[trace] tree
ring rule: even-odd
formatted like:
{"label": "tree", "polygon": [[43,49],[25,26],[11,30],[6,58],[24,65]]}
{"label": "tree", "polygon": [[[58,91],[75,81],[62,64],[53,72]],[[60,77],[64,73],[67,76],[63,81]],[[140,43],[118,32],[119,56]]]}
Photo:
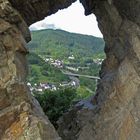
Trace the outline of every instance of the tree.
{"label": "tree", "polygon": [[36,99],[38,100],[45,113],[57,129],[57,121],[64,112],[67,112],[70,107],[72,103],[72,102],[76,96],[76,90],[72,88],[68,88],[64,89],[61,89],[57,91],[45,91],[44,94],[35,94]]}

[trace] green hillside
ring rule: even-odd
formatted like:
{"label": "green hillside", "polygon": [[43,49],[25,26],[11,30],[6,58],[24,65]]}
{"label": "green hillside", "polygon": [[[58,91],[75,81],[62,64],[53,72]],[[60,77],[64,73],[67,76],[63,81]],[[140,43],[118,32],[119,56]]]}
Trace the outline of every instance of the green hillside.
{"label": "green hillside", "polygon": [[[28,80],[32,83],[48,82],[51,83],[60,84],[60,82],[69,82],[70,80],[68,76],[63,74],[62,71],[65,71],[79,74],[95,76],[98,76],[100,68],[100,64],[99,61],[102,61],[105,57],[103,50],[104,50],[104,42],[102,38],[98,38],[93,36],[83,35],[74,33],[70,33],[65,31],[59,30],[46,29],[46,30],[35,31],[31,32],[32,37],[32,41],[27,46],[30,51],[30,53],[28,56],[30,72]],[[80,82],[80,85],[86,87],[94,92],[96,84],[95,81],[81,77],[79,78]],[[62,64],[61,68],[56,67],[51,64],[55,63],[55,61],[55,60],[59,60]],[[47,58],[51,59],[51,61],[46,63],[45,60]],[[71,56],[75,57],[73,59],[69,59],[70,55]]]}
{"label": "green hillside", "polygon": [[44,61],[41,57],[34,53],[30,53],[28,56],[29,70],[28,82],[33,83],[31,84],[38,83],[43,83],[47,82],[56,84],[56,85],[61,82],[65,81],[69,81],[69,80],[68,76],[64,75],[60,70],[60,69],[57,68],[44,62]]}
{"label": "green hillside", "polygon": [[91,36],[77,34],[64,31],[60,30],[56,30],[46,29],[48,30],[37,31],[31,32],[32,36],[32,40],[27,46],[30,51],[28,56],[29,70],[29,75],[27,81],[31,91],[41,105],[44,111],[57,129],[57,121],[62,114],[67,111],[73,104],[82,99],[86,99],[90,96],[94,96],[97,83],[97,80],[93,79],[90,79],[86,77],[75,77],[65,74],[67,73],[80,75],[97,76],[98,77],[102,62],[105,57],[103,50],[104,50],[104,43],[103,39]]}
{"label": "green hillside", "polygon": [[50,55],[55,58],[64,59],[71,55],[73,55],[77,58],[75,59],[82,59],[81,56],[84,56],[83,59],[92,57],[97,58],[99,54],[100,57],[104,57],[103,48],[104,50],[104,42],[102,38],[99,38],[91,36],[78,34],[66,32],[67,31],[57,30],[47,29],[45,30],[37,31],[33,31],[32,34],[32,40],[28,45],[28,47],[30,50],[39,54],[46,55]]}

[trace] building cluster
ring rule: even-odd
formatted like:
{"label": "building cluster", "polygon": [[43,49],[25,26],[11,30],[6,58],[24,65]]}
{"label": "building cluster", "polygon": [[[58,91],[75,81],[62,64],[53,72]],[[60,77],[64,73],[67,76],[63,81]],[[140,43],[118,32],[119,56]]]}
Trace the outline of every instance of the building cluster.
{"label": "building cluster", "polygon": [[[56,60],[52,58],[43,58],[45,62],[50,64],[58,68],[63,68],[64,66],[64,62],[62,60],[56,59]],[[76,58],[72,55],[67,58],[70,60],[74,60]]]}
{"label": "building cluster", "polygon": [[99,65],[101,65],[104,59],[94,59],[93,62]]}
{"label": "building cluster", "polygon": [[58,59],[54,60],[53,58],[45,58],[45,62],[50,64],[58,68],[63,68],[63,61]]}
{"label": "building cluster", "polygon": [[75,81],[70,81],[72,82],[66,82],[60,83],[60,87],[68,87],[73,86],[71,87],[76,87],[77,85]]}
{"label": "building cluster", "polygon": [[54,84],[46,83],[42,83],[36,84],[36,83],[32,85],[32,84],[28,82],[27,85],[29,88],[31,92],[42,92],[46,90],[56,91],[57,89],[57,88]]}
{"label": "building cluster", "polygon": [[28,82],[27,85],[32,93],[35,92],[42,92],[47,90],[54,91],[58,90],[62,87],[66,88],[67,87],[76,87],[77,85],[75,81],[72,81],[68,82],[63,82],[56,86],[56,85],[49,83],[43,83],[35,84],[37,83],[33,84],[32,84]]}

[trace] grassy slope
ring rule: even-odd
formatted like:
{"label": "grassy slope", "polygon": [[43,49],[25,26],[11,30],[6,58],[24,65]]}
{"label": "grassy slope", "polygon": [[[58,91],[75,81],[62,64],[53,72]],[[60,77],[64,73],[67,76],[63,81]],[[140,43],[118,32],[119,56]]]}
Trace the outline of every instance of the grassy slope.
{"label": "grassy slope", "polygon": [[[98,38],[96,37],[78,34],[66,32],[67,31],[58,30],[54,30],[48,29],[46,30],[36,31],[32,32],[32,40],[28,45],[30,52],[33,52],[40,55],[48,55],[54,58],[63,59],[65,63],[66,62],[71,64],[73,63],[77,65],[84,66],[85,62],[89,59],[98,58],[103,58],[105,57],[103,52],[104,46],[104,42],[102,38]],[[64,81],[64,79],[68,80],[68,77],[63,75],[60,71],[53,67],[47,66],[49,65],[43,64],[44,65],[50,69],[45,68],[48,74],[48,75],[45,76],[41,74],[42,65],[33,65],[33,63],[30,67],[33,72],[31,76],[30,74],[30,80],[31,78],[33,82],[34,81],[33,77],[34,77],[36,81],[43,82],[47,81],[53,83],[59,83],[60,81]],[[80,79],[80,83],[82,87],[85,86],[89,88],[94,91],[95,87],[95,81],[89,79],[81,78]],[[100,68],[100,66],[92,65],[89,70],[85,70],[81,73],[85,73],[91,75],[98,75],[98,72]],[[76,62],[70,62],[67,57],[71,55],[74,55],[76,59],[74,61]],[[83,90],[82,88],[78,90]],[[37,58],[36,56],[33,58]],[[36,77],[38,77],[37,81]]]}
{"label": "grassy slope", "polygon": [[32,83],[37,83],[41,82],[42,83],[46,82],[53,83],[57,84],[66,80],[66,81],[70,81],[69,80],[68,76],[64,75],[58,68],[55,68],[55,67],[44,62],[44,60],[38,56],[38,55],[34,53],[30,53],[27,58],[28,58],[29,68],[29,72],[28,81],[30,81]]}
{"label": "grassy slope", "polygon": [[103,50],[104,48],[104,42],[102,38],[98,38],[96,37],[78,34],[66,32],[67,31],[58,30],[54,30],[48,29],[46,30],[36,31],[32,32],[32,40],[28,45],[28,46],[31,52],[32,51],[43,54],[49,54],[54,57],[57,58],[64,59],[73,54],[77,59],[80,58],[81,60],[81,56],[88,57],[95,57],[96,59],[96,56],[100,55],[100,57],[104,56]]}

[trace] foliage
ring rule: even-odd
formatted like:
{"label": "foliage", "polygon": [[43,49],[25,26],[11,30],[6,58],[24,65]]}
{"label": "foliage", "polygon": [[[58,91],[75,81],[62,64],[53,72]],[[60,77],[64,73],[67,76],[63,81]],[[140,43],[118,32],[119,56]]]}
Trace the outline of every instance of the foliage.
{"label": "foliage", "polygon": [[76,57],[76,60],[80,59],[81,61],[83,57],[80,56],[84,56],[84,60],[87,57],[92,58],[96,58],[96,56],[101,55],[104,57],[103,48],[104,50],[104,42],[102,38],[99,38],[92,36],[78,34],[66,32],[67,31],[57,30],[47,29],[45,30],[37,31],[33,31],[32,34],[32,40],[28,45],[29,50],[32,52],[33,52],[44,55],[50,55],[54,57],[54,58],[58,58],[62,60],[63,60],[68,57],[68,56],[73,55]]}
{"label": "foliage", "polygon": [[74,98],[76,97],[76,90],[72,88],[68,88],[64,89],[61,89],[57,91],[45,91],[44,94],[34,94],[37,100],[38,100],[44,111],[50,120],[54,125],[56,128],[57,126],[57,124],[56,123],[58,119],[64,112],[68,111],[68,110],[70,107]]}
{"label": "foliage", "polygon": [[43,60],[36,54],[31,52],[28,56],[28,63],[34,65],[32,64],[42,65],[43,64]]}
{"label": "foliage", "polygon": [[92,94],[93,96],[93,92],[88,90],[89,89],[85,86],[79,86],[76,91],[77,96],[76,96],[75,100],[79,100],[89,98]]}
{"label": "foliage", "polygon": [[[105,54],[103,53],[104,47],[104,43],[103,39],[91,36],[69,33],[61,30],[57,30],[45,29],[47,30],[36,31],[32,32],[32,41],[28,45],[30,52],[28,56],[29,66],[29,72],[28,81],[32,83],[37,83],[41,82],[52,83],[56,85],[62,82],[69,82],[70,78],[62,73],[60,69],[57,68],[50,64],[44,62],[43,58],[51,58],[56,59],[63,60],[64,64],[65,64],[63,70],[67,71],[66,67],[79,68],[78,74],[98,76],[99,71],[101,66],[92,60],[101,59],[105,59]],[[83,77],[79,77],[80,86],[76,88],[68,88],[60,89],[56,91],[47,90],[41,94],[35,93],[34,94],[36,98],[39,102],[52,123],[57,127],[56,122],[61,115],[69,109],[73,101],[75,101],[87,98],[95,93],[96,81],[92,79],[88,79]],[[75,59],[69,60],[68,57],[73,55]],[[72,73],[73,71],[68,70]],[[76,71],[73,72],[76,73]]]}
{"label": "foliage", "polygon": [[32,83],[46,82],[59,83],[65,81],[69,81],[69,77],[65,75],[57,68],[51,65],[44,62],[43,59],[36,54],[34,53],[30,53],[27,58],[28,58],[29,68],[29,72],[28,81]]}
{"label": "foliage", "polygon": [[92,79],[88,79],[83,77],[80,77],[80,85],[89,89],[94,92],[95,92],[96,85],[96,81]]}

